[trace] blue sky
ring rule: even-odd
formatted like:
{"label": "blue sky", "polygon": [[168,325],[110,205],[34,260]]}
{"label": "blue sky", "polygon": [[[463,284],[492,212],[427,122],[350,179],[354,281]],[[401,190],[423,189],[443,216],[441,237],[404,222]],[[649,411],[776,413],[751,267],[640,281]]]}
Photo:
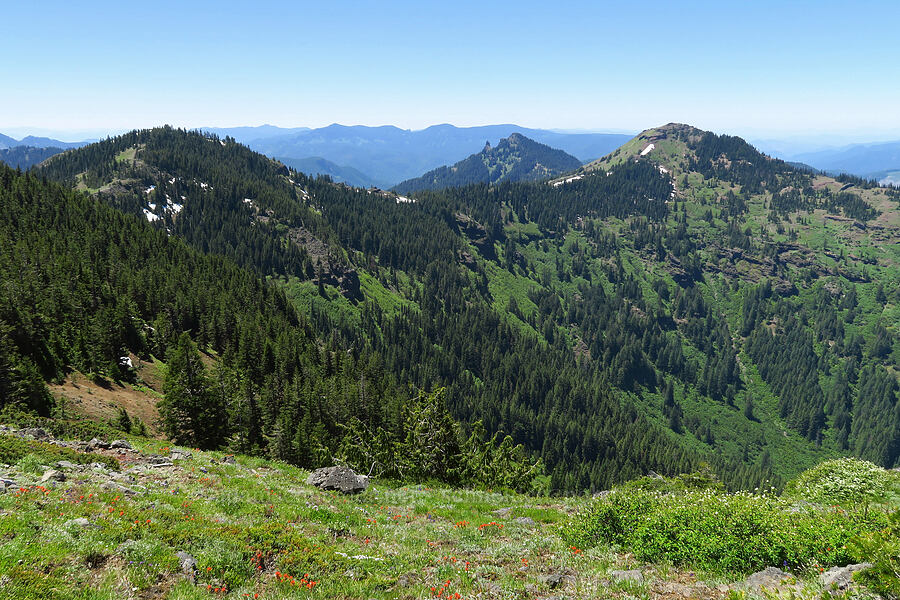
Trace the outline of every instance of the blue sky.
{"label": "blue sky", "polygon": [[5,6],[0,69],[0,133],[35,128],[76,132],[113,131],[168,123],[187,127],[272,124],[315,127],[334,123],[374,125],[389,124],[415,129],[446,121],[460,126],[509,122],[532,127],[597,130],[639,130],[671,121],[687,122],[711,130],[759,137],[828,134],[874,138],[900,134],[900,46],[891,28],[900,22],[900,2],[609,2],[427,2],[423,1],[213,2],[16,2]]}

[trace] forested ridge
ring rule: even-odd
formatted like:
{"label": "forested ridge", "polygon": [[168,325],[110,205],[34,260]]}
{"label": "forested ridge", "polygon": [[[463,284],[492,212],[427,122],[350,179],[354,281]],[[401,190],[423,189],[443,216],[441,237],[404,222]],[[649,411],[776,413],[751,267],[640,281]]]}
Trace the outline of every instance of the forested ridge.
{"label": "forested ridge", "polygon": [[451,166],[443,166],[428,172],[420,177],[403,181],[393,188],[399,193],[407,193],[423,190],[434,190],[480,183],[496,184],[502,182],[533,181],[547,178],[574,170],[581,166],[581,161],[565,152],[534,141],[518,133],[514,133],[507,138],[501,139],[497,146],[492,148],[488,142],[484,149]]}
{"label": "forested ridge", "polygon": [[[732,487],[753,487],[768,479],[776,483],[823,457],[849,452],[888,466],[897,465],[900,424],[896,380],[898,279],[890,242],[896,234],[897,196],[865,182],[837,182],[764,157],[740,139],[677,128],[647,131],[605,161],[558,182],[482,184],[416,194],[409,204],[386,192],[360,190],[297,174],[232,142],[171,129],[139,131],[53,158],[39,173],[90,191],[98,200],[130,213],[129,226],[195,257],[239,272],[264,300],[242,303],[234,310],[251,322],[260,302],[281,316],[254,340],[243,342],[222,314],[185,325],[159,325],[161,303],[145,310],[137,286],[115,288],[116,304],[134,296],[149,330],[95,359],[82,358],[97,350],[52,354],[54,368],[36,367],[44,378],[58,377],[64,367],[116,377],[115,355],[121,348],[160,356],[187,330],[201,348],[216,354],[222,406],[231,425],[230,439],[209,440],[267,453],[281,452],[303,465],[364,451],[337,443],[349,424],[371,434],[383,427],[399,439],[404,415],[418,391],[445,389],[446,405],[466,429],[481,420],[488,434],[503,432],[544,462],[554,490],[598,489],[648,472],[677,473],[708,461]],[[360,275],[361,298],[329,284],[325,271],[338,263]],[[220,287],[209,284],[204,291],[174,286],[170,294],[193,306]],[[19,351],[19,364],[40,363],[42,352]],[[119,244],[112,232],[96,243]],[[867,244],[861,230],[880,241]],[[71,202],[90,202],[70,193]]]}

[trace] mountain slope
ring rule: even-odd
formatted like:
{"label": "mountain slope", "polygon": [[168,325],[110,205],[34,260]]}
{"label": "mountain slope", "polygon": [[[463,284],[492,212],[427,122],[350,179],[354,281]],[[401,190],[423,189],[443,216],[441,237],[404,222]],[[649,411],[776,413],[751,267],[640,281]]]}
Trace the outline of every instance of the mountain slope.
{"label": "mountain slope", "polygon": [[513,125],[495,125],[478,127],[458,128],[451,125],[437,125],[418,131],[403,130],[393,126],[373,127],[335,125],[294,134],[254,140],[248,143],[251,148],[269,156],[300,158],[313,156],[322,157],[337,164],[353,167],[377,180],[393,185],[443,165],[452,164],[463,159],[487,140],[497,140],[518,132],[534,140],[563,150],[585,161],[604,155],[628,140],[630,136],[615,134],[565,134],[544,130],[527,129]]}
{"label": "mountain slope", "polygon": [[[828,178],[769,159],[739,139],[672,124],[644,132],[607,157],[555,181],[482,184],[412,194],[405,203],[393,193],[354,189],[297,174],[236,144],[167,129],[139,132],[51,159],[41,171],[91,190],[98,198],[142,216],[155,203],[155,226],[185,237],[198,251],[223,253],[280,285],[314,330],[351,354],[369,356],[402,386],[427,390],[445,386],[448,408],[469,427],[481,420],[488,433],[504,432],[545,461],[553,490],[598,489],[648,471],[675,473],[708,461],[732,488],[779,482],[827,457],[853,453],[889,466],[898,462],[897,376],[900,290],[899,193],[857,180]],[[362,467],[367,449],[346,446],[337,434],[327,451]],[[188,186],[182,214],[159,208],[178,193],[174,186]],[[341,391],[372,407],[392,400],[348,390]],[[261,423],[264,439],[276,439],[278,421]]]}
{"label": "mountain slope", "polygon": [[7,149],[0,149],[0,162],[4,163],[14,168],[27,169],[42,162],[48,158],[64,151],[63,149],[54,147],[40,148],[29,146],[15,146]]}
{"label": "mountain slope", "polygon": [[384,183],[375,180],[367,175],[352,167],[338,165],[330,161],[320,157],[297,158],[275,157],[279,161],[293,169],[311,176],[326,175],[336,182],[356,187],[386,187]]}
{"label": "mountain slope", "polygon": [[503,181],[530,181],[546,178],[579,168],[582,163],[578,159],[561,151],[533,141],[518,133],[514,133],[508,138],[501,139],[498,145],[493,148],[488,143],[483,150],[451,166],[447,166],[428,172],[420,177],[402,182],[394,188],[399,194],[428,189],[438,189],[478,183],[494,184]]}

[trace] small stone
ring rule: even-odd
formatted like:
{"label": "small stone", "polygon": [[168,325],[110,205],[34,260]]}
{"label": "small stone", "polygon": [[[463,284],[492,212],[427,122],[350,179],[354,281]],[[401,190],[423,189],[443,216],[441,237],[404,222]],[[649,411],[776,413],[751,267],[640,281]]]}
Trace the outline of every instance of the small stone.
{"label": "small stone", "polygon": [[396,587],[408,588],[418,584],[419,580],[419,577],[417,573],[413,571],[402,575],[398,578],[396,583]]}
{"label": "small stone", "polygon": [[522,516],[524,517],[518,517],[513,520],[520,525],[531,527],[536,526],[536,522],[532,518]]}
{"label": "small stone", "polygon": [[90,440],[87,445],[87,450],[92,451],[98,449],[109,449],[109,444],[95,437]]}
{"label": "small stone", "polygon": [[109,448],[116,449],[125,449],[129,450],[133,449],[130,443],[127,440],[122,439],[118,440],[115,440],[109,444]]}
{"label": "small stone", "polygon": [[222,460],[223,463],[231,464],[235,464],[236,462],[236,458],[232,455],[226,455]]}
{"label": "small stone", "polygon": [[630,570],[614,570],[609,573],[611,577],[619,581],[632,581],[638,583],[642,583],[644,579],[642,572],[636,569]]}
{"label": "small stone", "polygon": [[68,528],[72,526],[75,526],[83,528],[89,527],[91,524],[89,520],[83,517],[69,520],[64,523],[64,528]]}
{"label": "small stone", "polygon": [[122,485],[115,483],[111,481],[107,481],[101,485],[101,489],[117,493],[129,495],[133,495],[135,494],[134,490]]}
{"label": "small stone", "polygon": [[195,573],[197,569],[197,563],[193,556],[186,552],[182,551],[175,554],[179,560],[180,567],[182,573],[190,577],[193,582]]}
{"label": "small stone", "polygon": [[45,471],[41,479],[41,483],[45,483],[49,481],[55,481],[62,482],[67,480],[65,474],[60,471],[54,469],[50,469]]}
{"label": "small stone", "polygon": [[67,461],[63,460],[56,463],[56,467],[60,469],[78,469],[80,465]]}
{"label": "small stone", "polygon": [[502,518],[506,518],[512,513],[513,509],[512,507],[505,507],[492,511],[492,514]]}
{"label": "small stone", "polygon": [[20,434],[33,437],[36,440],[47,440],[51,438],[51,437],[47,431],[41,428],[25,428],[20,431]]}
{"label": "small stone", "polygon": [[561,569],[541,578],[542,581],[552,589],[569,584],[574,584],[576,580],[575,573],[569,569]]}
{"label": "small stone", "polygon": [[744,587],[756,590],[764,588],[770,590],[780,587],[785,579],[789,577],[789,574],[776,567],[767,567],[766,569],[757,572],[750,575],[743,583]]}

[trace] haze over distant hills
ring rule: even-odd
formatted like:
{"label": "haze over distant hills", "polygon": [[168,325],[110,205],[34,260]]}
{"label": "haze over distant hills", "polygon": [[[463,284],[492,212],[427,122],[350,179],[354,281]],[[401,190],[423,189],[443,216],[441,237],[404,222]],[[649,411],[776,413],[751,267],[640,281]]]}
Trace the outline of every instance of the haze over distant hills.
{"label": "haze over distant hills", "polygon": [[292,159],[321,158],[340,166],[352,168],[387,186],[418,176],[432,169],[457,162],[483,147],[486,141],[493,142],[518,132],[536,141],[564,151],[584,162],[607,154],[630,139],[630,135],[602,133],[561,133],[549,130],[524,128],[513,124],[492,125],[475,127],[457,127],[447,124],[437,125],[415,131],[401,129],[393,126],[367,127],[335,124],[316,129],[282,129],[268,125],[252,128],[201,128],[222,137],[229,135],[252,149],[272,157],[282,157]]}
{"label": "haze over distant hills", "polygon": [[839,148],[795,155],[794,159],[811,165],[828,172],[846,172],[865,177],[882,178],[891,171],[900,171],[900,141],[867,144],[856,144]]}
{"label": "haze over distant hills", "polygon": [[30,135],[18,140],[12,137],[0,133],[0,149],[6,149],[21,146],[26,146],[36,148],[48,148],[52,147],[64,149],[76,148],[98,141],[94,139],[73,142],[65,142],[55,139]]}

